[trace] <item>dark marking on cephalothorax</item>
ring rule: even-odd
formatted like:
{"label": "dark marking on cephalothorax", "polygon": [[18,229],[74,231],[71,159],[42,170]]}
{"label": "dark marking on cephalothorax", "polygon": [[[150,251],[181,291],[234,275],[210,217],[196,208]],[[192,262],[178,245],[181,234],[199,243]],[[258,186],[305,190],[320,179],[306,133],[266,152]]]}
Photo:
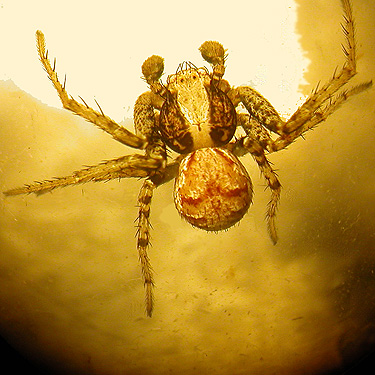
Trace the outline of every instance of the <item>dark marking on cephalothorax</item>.
{"label": "dark marking on cephalothorax", "polygon": [[227,144],[232,138],[235,132],[237,124],[236,120],[237,118],[235,109],[232,103],[226,94],[219,89],[210,84],[210,90],[208,91],[210,99],[210,121],[212,125],[210,135],[214,142],[216,146],[221,146]]}
{"label": "dark marking on cephalothorax", "polygon": [[168,85],[166,91],[164,104],[161,109],[159,120],[159,131],[163,139],[171,149],[182,154],[189,153],[196,149],[204,147],[213,147],[222,146],[228,143],[233,137],[237,125],[235,109],[231,101],[225,93],[221,90],[208,72],[204,69],[198,69],[192,65],[188,64],[186,69],[182,70],[181,65],[175,75],[168,77]]}
{"label": "dark marking on cephalothorax", "polygon": [[177,100],[169,93],[161,109],[159,119],[158,129],[165,143],[173,150],[182,154],[191,152],[193,149],[193,139],[189,131],[190,126],[179,108]]}

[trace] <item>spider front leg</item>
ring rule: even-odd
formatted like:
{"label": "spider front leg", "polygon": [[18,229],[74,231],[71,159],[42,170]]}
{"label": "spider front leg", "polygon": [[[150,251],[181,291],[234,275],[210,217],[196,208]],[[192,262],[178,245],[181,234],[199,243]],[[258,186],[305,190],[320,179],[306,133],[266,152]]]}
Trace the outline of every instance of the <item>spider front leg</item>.
{"label": "spider front leg", "polygon": [[351,96],[359,93],[372,86],[371,81],[360,84],[348,90],[340,92],[337,96],[336,92],[346,84],[356,73],[356,57],[354,21],[352,12],[352,8],[349,0],[342,0],[342,5],[344,12],[344,22],[342,26],[346,40],[346,44],[343,48],[346,60],[345,64],[339,73],[335,72],[331,80],[320,89],[316,89],[300,108],[286,122],[281,119],[277,112],[269,102],[253,89],[249,87],[239,87],[231,90],[228,94],[235,106],[242,102],[255,122],[280,135],[275,141],[268,142],[267,149],[270,152],[278,151],[288,146],[296,139],[325,119],[337,109]]}
{"label": "spider front leg", "polygon": [[268,148],[268,152],[275,152],[284,149],[301,136],[306,132],[327,119],[327,117],[337,110],[350,96],[358,94],[371,87],[373,82],[369,82],[365,82],[342,92],[334,97],[329,99],[327,104],[316,110],[315,112],[306,114],[306,118],[304,123],[299,127],[293,131],[287,134],[282,135],[275,140],[271,142]]}
{"label": "spider front leg", "polygon": [[53,68],[48,58],[48,52],[46,48],[44,35],[39,29],[36,33],[37,45],[38,52],[41,62],[56,90],[65,109],[67,109],[84,118],[88,121],[94,124],[111,135],[116,140],[128,146],[136,148],[143,149],[147,146],[147,141],[143,138],[132,133],[116,123],[103,113],[100,107],[100,113],[92,109],[84,101],[84,104],[79,103],[68,95],[65,89],[65,81],[63,85],[59,82],[55,67],[56,62],[55,60]]}
{"label": "spider front leg", "polygon": [[356,53],[355,32],[354,21],[351,4],[349,0],[341,0],[342,5],[344,12],[343,16],[344,20],[342,27],[346,40],[346,45],[343,45],[343,51],[346,59],[344,66],[338,73],[334,73],[332,78],[320,89],[316,89],[313,93],[305,102],[291,117],[286,123],[283,130],[283,133],[288,134],[294,132],[301,127],[303,127],[304,131],[298,131],[301,133],[311,128],[307,125],[305,125],[310,118],[312,118],[314,113],[321,108],[322,104],[331,99],[333,95],[349,81],[353,76],[357,74],[356,67]]}
{"label": "spider front leg", "polygon": [[342,6],[344,11],[342,28],[346,39],[346,45],[343,45],[343,49],[346,60],[344,66],[338,74],[335,72],[331,80],[320,89],[316,89],[310,97],[305,102],[291,117],[285,124],[283,129],[283,133],[274,143],[271,151],[277,151],[283,149],[304,133],[326,119],[331,114],[337,109],[351,96],[362,92],[372,86],[372,81],[362,83],[348,90],[345,90],[335,96],[333,95],[357,74],[356,67],[356,50],[354,21],[351,4],[349,0],[341,0]]}

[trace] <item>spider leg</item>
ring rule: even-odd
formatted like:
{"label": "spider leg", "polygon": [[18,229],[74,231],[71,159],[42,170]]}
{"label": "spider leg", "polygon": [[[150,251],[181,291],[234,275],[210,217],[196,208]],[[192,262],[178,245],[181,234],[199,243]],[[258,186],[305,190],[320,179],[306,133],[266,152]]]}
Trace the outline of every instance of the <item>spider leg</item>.
{"label": "spider leg", "polygon": [[254,117],[248,114],[244,113],[237,113],[237,124],[242,126],[247,136],[255,140],[261,144],[264,150],[268,150],[273,143],[273,139],[272,139],[269,131]]}
{"label": "spider leg", "polygon": [[320,89],[316,89],[313,93],[305,102],[291,117],[287,122],[283,121],[274,108],[265,98],[253,89],[245,86],[232,89],[227,94],[235,106],[242,102],[251,116],[252,124],[248,124],[249,127],[259,128],[257,124],[262,125],[273,132],[277,133],[280,136],[273,142],[270,138],[265,145],[261,142],[269,152],[273,152],[278,151],[286,147],[304,133],[326,119],[332,113],[339,108],[341,104],[351,96],[359,93],[372,86],[372,81],[361,84],[334,96],[336,92],[346,84],[356,73],[356,55],[354,22],[351,5],[349,0],[342,0],[342,5],[344,12],[344,22],[342,26],[346,41],[346,45],[342,47],[346,58],[344,66],[338,74],[335,72],[331,80]]}
{"label": "spider leg", "polygon": [[331,80],[320,89],[316,89],[310,97],[305,102],[291,117],[285,124],[284,128],[282,129],[283,133],[276,141],[272,151],[277,151],[287,146],[299,136],[327,118],[332,113],[350,96],[359,93],[372,86],[371,81],[359,85],[349,90],[345,91],[333,98],[333,95],[349,81],[353,76],[357,74],[356,67],[356,57],[355,30],[351,4],[349,0],[341,0],[344,12],[342,28],[346,39],[346,46],[343,45],[343,51],[346,58],[346,62],[341,70],[337,75],[336,70]]}
{"label": "spider leg", "polygon": [[158,115],[154,110],[160,110],[164,102],[163,95],[166,89],[159,81],[164,68],[163,58],[155,55],[147,59],[142,66],[142,72],[146,81],[150,86],[151,90],[139,96],[134,107],[134,122],[136,134],[140,134],[146,138],[149,142],[146,148],[146,155],[161,161],[160,167],[151,174],[149,179],[144,181],[139,194],[138,199],[139,212],[137,220],[137,246],[146,296],[145,300],[146,304],[146,312],[149,317],[152,315],[154,302],[153,287],[154,289],[153,272],[150,260],[148,256],[147,251],[150,245],[150,230],[151,226],[149,218],[150,217],[151,201],[154,189],[174,177],[177,172],[176,162],[167,167],[167,158],[166,147],[159,134],[157,129],[158,119]]}
{"label": "spider leg", "polygon": [[50,191],[56,188],[90,182],[106,181],[117,178],[134,177],[147,177],[155,171],[159,169],[162,163],[160,159],[153,159],[143,155],[133,154],[135,155],[128,155],[120,158],[107,161],[95,166],[91,166],[74,172],[69,176],[57,178],[50,180],[46,180],[26,185],[22,187],[9,190],[3,193],[8,196],[31,193],[40,194]]}
{"label": "spider leg", "polygon": [[151,177],[143,182],[138,198],[138,202],[139,212],[137,220],[137,248],[142,272],[142,276],[145,288],[145,297],[146,313],[150,318],[152,315],[154,304],[154,295],[153,291],[154,287],[153,272],[150,260],[148,256],[147,251],[150,246],[150,231],[151,227],[150,218],[151,202],[154,189],[176,177],[179,165],[179,160],[168,165],[162,173],[156,173]]}
{"label": "spider leg", "polygon": [[325,121],[327,117],[339,108],[350,96],[355,95],[371,87],[373,82],[369,81],[358,85],[348,90],[344,91],[332,98],[328,102],[325,106],[322,106],[312,114],[310,118],[301,126],[295,130],[288,134],[283,135],[279,137],[268,145],[269,152],[273,152],[281,150],[285,148],[293,142],[307,131],[313,128],[321,122]]}
{"label": "spider leg", "polygon": [[296,111],[286,123],[283,129],[283,133],[287,134],[293,132],[309,120],[316,110],[318,110],[324,102],[331,98],[333,94],[348,82],[356,73],[356,55],[354,22],[351,5],[349,0],[341,0],[344,13],[343,17],[345,22],[342,27],[346,40],[346,46],[343,46],[343,51],[347,60],[340,72],[336,75],[336,70],[330,81],[318,90],[317,88],[300,108]]}
{"label": "spider leg", "polygon": [[241,102],[242,102],[250,114],[250,115],[254,117],[262,124],[271,131],[281,134],[281,129],[283,129],[285,122],[281,119],[276,110],[264,97],[255,90],[247,86],[242,86],[237,88],[231,89],[228,83],[224,80],[222,78],[225,72],[225,62],[226,56],[224,48],[219,42],[209,41],[203,43],[199,49],[203,58],[213,66],[213,70],[212,79],[215,85],[219,85],[220,89],[226,92],[235,107]]}
{"label": "spider leg", "polygon": [[344,13],[344,24],[341,25],[346,39],[346,46],[343,46],[343,51],[346,58],[346,62],[340,72],[336,75],[336,70],[330,81],[321,88],[314,91],[313,93],[297,111],[292,116],[285,125],[284,133],[290,133],[305,123],[320,106],[331,97],[338,90],[348,82],[356,73],[356,56],[355,33],[354,22],[351,5],[349,0],[341,0]]}
{"label": "spider leg", "polygon": [[145,92],[138,97],[134,107],[134,123],[136,134],[139,134],[143,136],[149,141],[146,150],[146,155],[156,158],[160,158],[164,160],[164,168],[166,163],[166,147],[164,143],[161,139],[156,126],[158,122],[158,114],[155,114],[155,108],[161,108],[164,101],[161,97],[152,92]]}
{"label": "spider leg", "polygon": [[146,311],[148,316],[151,317],[153,309],[154,300],[153,291],[154,285],[153,276],[153,272],[149,257],[148,258],[147,250],[150,245],[150,220],[149,222],[151,202],[153,191],[156,186],[151,180],[145,180],[141,188],[138,199],[139,209],[137,228],[137,247],[142,271],[142,275],[146,293]]}
{"label": "spider leg", "polygon": [[39,29],[36,33],[38,54],[39,54],[40,60],[51,81],[56,89],[64,108],[67,109],[84,118],[88,121],[94,124],[111,135],[116,140],[128,146],[140,149],[144,149],[146,147],[147,143],[146,139],[129,131],[116,123],[103,113],[99,106],[100,113],[89,107],[86,103],[82,104],[70,97],[68,95],[65,89],[65,81],[63,86],[58,79],[58,76],[55,70],[55,65],[52,67],[48,57],[48,52],[46,48],[44,35]]}
{"label": "spider leg", "polygon": [[261,172],[264,176],[271,191],[271,198],[269,202],[266,215],[268,230],[273,243],[276,244],[278,239],[276,225],[275,221],[276,217],[276,214],[280,198],[281,189],[281,185],[275,172],[271,166],[265,155],[263,146],[261,145],[259,141],[247,135],[243,140],[243,147],[249,152],[250,152],[254,159],[257,163]]}
{"label": "spider leg", "polygon": [[261,124],[269,130],[273,132],[281,135],[284,127],[285,123],[280,117],[278,113],[268,100],[263,97],[262,95],[252,88],[247,86],[240,86],[229,91],[228,96],[231,100],[235,107],[241,102],[244,105],[251,117],[255,119],[257,123]]}

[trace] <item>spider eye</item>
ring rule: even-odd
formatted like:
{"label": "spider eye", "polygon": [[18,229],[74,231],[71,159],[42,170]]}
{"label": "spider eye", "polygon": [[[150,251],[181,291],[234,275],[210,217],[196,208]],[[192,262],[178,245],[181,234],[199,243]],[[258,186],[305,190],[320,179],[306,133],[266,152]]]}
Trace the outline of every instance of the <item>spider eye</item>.
{"label": "spider eye", "polygon": [[185,81],[183,77],[182,76],[179,80],[179,81],[181,84],[185,82],[183,81]]}

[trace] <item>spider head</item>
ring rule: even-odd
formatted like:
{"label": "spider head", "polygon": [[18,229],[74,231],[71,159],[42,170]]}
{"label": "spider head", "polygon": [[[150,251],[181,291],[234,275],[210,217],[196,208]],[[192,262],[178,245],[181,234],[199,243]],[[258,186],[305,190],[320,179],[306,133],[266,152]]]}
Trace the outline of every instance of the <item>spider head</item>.
{"label": "spider head", "polygon": [[194,226],[209,231],[219,231],[229,228],[240,220],[247,211],[252,201],[253,190],[251,180],[246,170],[236,156],[226,149],[218,148],[201,148],[187,155],[181,162],[178,175],[175,181],[174,196],[175,205],[181,216]]}
{"label": "spider head", "polygon": [[166,144],[175,151],[184,154],[200,148],[223,146],[231,140],[236,128],[236,115],[234,107],[227,95],[218,88],[212,81],[212,75],[208,73],[207,68],[198,68],[188,61],[180,64],[175,74],[168,76],[165,100],[160,112],[159,123],[159,131]]}

